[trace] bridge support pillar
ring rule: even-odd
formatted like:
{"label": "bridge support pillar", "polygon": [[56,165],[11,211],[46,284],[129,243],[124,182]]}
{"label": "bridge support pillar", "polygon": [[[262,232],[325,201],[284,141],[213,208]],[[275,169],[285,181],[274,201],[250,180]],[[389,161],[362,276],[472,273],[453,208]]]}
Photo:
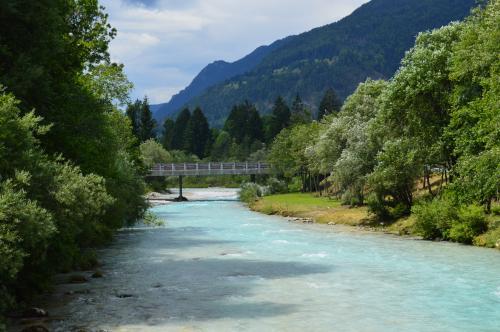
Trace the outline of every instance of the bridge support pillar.
{"label": "bridge support pillar", "polygon": [[187,201],[187,197],[186,199],[183,195],[183,176],[179,176],[179,196],[174,200],[180,202]]}

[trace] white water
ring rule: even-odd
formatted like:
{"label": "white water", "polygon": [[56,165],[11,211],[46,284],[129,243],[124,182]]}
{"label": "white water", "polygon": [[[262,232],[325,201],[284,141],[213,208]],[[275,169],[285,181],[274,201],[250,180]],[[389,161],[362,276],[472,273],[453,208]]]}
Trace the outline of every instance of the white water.
{"label": "white water", "polygon": [[[115,242],[102,252],[104,278],[92,280],[89,284],[59,286],[52,300],[51,315],[64,317],[64,321],[54,322],[52,328],[58,331],[69,331],[83,326],[89,330],[122,331],[453,331],[500,331],[500,252],[452,244],[418,241],[383,235],[348,232],[325,226],[291,224],[281,218],[261,215],[250,211],[237,201],[228,200],[228,189],[221,192],[224,200],[211,200],[157,206],[151,210],[167,222],[166,228],[137,228],[120,232]],[[63,295],[70,289],[90,290],[90,294]],[[198,198],[208,191],[197,191]],[[117,297],[124,294],[133,295],[128,298]]]}

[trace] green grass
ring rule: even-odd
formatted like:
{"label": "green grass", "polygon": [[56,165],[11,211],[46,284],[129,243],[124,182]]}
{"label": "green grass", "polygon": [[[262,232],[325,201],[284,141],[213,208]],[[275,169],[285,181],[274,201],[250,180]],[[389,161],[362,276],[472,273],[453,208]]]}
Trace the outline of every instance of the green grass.
{"label": "green grass", "polygon": [[369,222],[368,213],[366,207],[361,207],[351,208],[344,206],[337,200],[306,193],[294,193],[287,194],[267,196],[250,205],[253,210],[267,214],[276,215],[306,218],[311,218],[318,223],[327,223],[332,222],[340,224],[355,225],[362,225]]}
{"label": "green grass", "polygon": [[339,201],[327,197],[323,197],[315,196],[311,194],[307,193],[291,193],[289,194],[285,194],[269,196],[264,197],[262,200],[268,204],[272,204],[289,205],[296,209],[301,209],[307,210],[311,208],[333,208],[338,207],[341,205]]}

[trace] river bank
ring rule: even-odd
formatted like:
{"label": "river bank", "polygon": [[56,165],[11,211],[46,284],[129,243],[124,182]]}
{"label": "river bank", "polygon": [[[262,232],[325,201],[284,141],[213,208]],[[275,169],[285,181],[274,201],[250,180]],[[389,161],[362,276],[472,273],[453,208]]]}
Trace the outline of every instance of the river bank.
{"label": "river bank", "polygon": [[[256,201],[249,204],[249,208],[254,211],[269,215],[277,215],[288,218],[291,221],[307,222],[311,221],[319,224],[336,225],[342,225],[351,227],[355,230],[359,230],[385,233],[414,238],[420,238],[420,236],[415,230],[415,220],[413,216],[402,218],[392,223],[379,222],[370,215],[366,206],[360,207],[350,207],[341,205],[340,201],[326,197],[321,197],[306,193],[293,193],[287,194],[265,196]],[[487,233],[476,238],[474,245],[481,247],[488,247],[500,249],[500,237],[497,242],[484,239],[491,234]]]}

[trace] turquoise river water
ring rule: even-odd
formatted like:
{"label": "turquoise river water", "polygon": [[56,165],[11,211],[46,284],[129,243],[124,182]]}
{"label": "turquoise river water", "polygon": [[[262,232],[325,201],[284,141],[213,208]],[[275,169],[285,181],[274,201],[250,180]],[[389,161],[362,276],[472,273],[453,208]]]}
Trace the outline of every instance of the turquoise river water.
{"label": "turquoise river water", "polygon": [[153,207],[152,211],[167,222],[164,228],[138,227],[121,231],[112,245],[101,252],[104,277],[83,285],[62,285],[57,288],[49,311],[64,320],[53,322],[51,328],[56,331],[69,331],[84,328],[88,331],[409,331],[500,331],[500,252],[446,243],[435,243],[379,234],[356,232],[334,227],[289,223],[284,218],[267,216],[252,212],[235,200],[236,192],[221,190],[204,197],[209,199]]}

